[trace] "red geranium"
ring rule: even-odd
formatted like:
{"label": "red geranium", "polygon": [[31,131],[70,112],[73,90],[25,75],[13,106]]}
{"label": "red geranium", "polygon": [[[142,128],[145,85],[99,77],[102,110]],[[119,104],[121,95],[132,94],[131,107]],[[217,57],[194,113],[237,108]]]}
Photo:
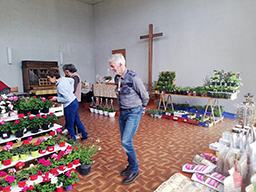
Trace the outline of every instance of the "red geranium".
{"label": "red geranium", "polygon": [[13,144],[13,142],[7,142],[7,146],[8,145],[12,146]]}
{"label": "red geranium", "polygon": [[20,114],[19,113],[18,118],[22,118],[26,116],[24,114]]}
{"label": "red geranium", "polygon": [[15,167],[21,169],[25,164],[24,163],[20,161],[21,162],[16,163]]}
{"label": "red geranium", "polygon": [[54,130],[53,132],[52,130],[50,133],[51,136],[54,136],[55,134]]}

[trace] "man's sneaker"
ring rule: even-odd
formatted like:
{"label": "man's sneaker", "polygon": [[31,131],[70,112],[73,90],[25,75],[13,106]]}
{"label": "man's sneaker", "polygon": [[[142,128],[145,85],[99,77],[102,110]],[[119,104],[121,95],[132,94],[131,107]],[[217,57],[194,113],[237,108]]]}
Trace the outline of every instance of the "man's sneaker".
{"label": "man's sneaker", "polygon": [[66,129],[65,128],[62,132],[63,134],[68,133],[68,130]]}

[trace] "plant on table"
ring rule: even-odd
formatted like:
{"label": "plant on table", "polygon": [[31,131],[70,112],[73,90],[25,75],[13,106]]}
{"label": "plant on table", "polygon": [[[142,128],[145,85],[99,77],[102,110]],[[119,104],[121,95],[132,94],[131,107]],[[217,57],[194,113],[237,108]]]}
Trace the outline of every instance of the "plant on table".
{"label": "plant on table", "polygon": [[31,110],[32,108],[32,107],[31,103],[30,103],[28,98],[23,98],[25,99],[21,99],[19,105],[19,109],[22,110]]}
{"label": "plant on table", "polygon": [[28,140],[24,140],[22,144],[19,148],[19,154],[28,154],[29,153],[29,149],[30,143]]}
{"label": "plant on table", "polygon": [[15,123],[11,123],[11,131],[13,134],[17,131],[23,130],[27,128],[28,128],[29,124],[28,126],[28,122],[27,118],[24,117],[24,118],[17,119],[13,122]]}
{"label": "plant on table", "polygon": [[62,143],[67,141],[68,140],[66,136],[64,135],[59,135],[61,134],[58,135],[57,133],[56,138],[57,143]]}
{"label": "plant on table", "polygon": [[44,97],[39,98],[43,101],[39,104],[41,104],[41,108],[43,109],[46,108],[50,108],[53,104],[53,102],[49,100]]}
{"label": "plant on table", "polygon": [[48,138],[45,142],[46,145],[49,146],[54,146],[56,143],[54,136],[53,138],[54,135],[52,134],[56,134],[54,132],[50,132],[50,135],[53,137],[48,137]]}
{"label": "plant on table", "polygon": [[34,166],[29,169],[28,170],[29,175],[35,175],[39,172],[38,171],[37,167]]}
{"label": "plant on table", "polygon": [[38,138],[37,142],[39,145],[39,149],[43,150],[42,151],[46,149],[47,149],[47,147],[45,143],[45,141],[48,139],[44,137],[45,138],[39,139]]}
{"label": "plant on table", "polygon": [[38,142],[34,142],[36,143],[31,143],[29,147],[29,150],[33,152],[39,150],[39,146],[40,147]]}
{"label": "plant on table", "polygon": [[52,113],[50,113],[45,116],[47,116],[46,120],[47,118],[48,123],[53,122],[53,121],[58,119],[56,115],[55,114],[51,112]]}
{"label": "plant on table", "polygon": [[21,170],[21,172],[19,174],[18,173],[16,177],[17,181],[17,182],[21,182],[27,180],[29,178],[29,174],[28,170],[25,169]]}

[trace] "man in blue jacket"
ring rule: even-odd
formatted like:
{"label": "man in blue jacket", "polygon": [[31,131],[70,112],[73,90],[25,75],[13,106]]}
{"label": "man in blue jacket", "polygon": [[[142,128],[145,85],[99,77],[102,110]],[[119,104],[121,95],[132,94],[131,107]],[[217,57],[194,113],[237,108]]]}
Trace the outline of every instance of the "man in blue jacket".
{"label": "man in blue jacket", "polygon": [[146,107],[149,99],[149,96],[142,81],[138,75],[134,72],[126,68],[124,56],[121,53],[112,55],[109,61],[110,66],[112,71],[116,74],[115,79],[117,98],[118,96],[119,114],[119,125],[121,137],[121,142],[122,146],[126,153],[128,157],[128,161],[129,165],[121,172],[121,176],[127,176],[123,179],[122,184],[127,185],[132,183],[140,176],[139,171],[138,163],[132,140],[137,130],[142,116],[145,112]]}
{"label": "man in blue jacket", "polygon": [[61,77],[58,69],[51,69],[47,71],[46,75],[49,80],[51,83],[55,83],[57,87],[57,96],[52,97],[50,100],[52,101],[56,101],[63,104],[64,110],[64,114],[66,123],[65,126],[69,133],[69,134],[74,141],[76,141],[76,138],[74,130],[74,123],[77,127],[79,132],[83,134],[81,140],[87,139],[89,137],[87,131],[86,133],[85,128],[80,119],[78,112],[78,107],[79,105],[75,95],[73,94],[74,84],[74,79],[70,78]]}

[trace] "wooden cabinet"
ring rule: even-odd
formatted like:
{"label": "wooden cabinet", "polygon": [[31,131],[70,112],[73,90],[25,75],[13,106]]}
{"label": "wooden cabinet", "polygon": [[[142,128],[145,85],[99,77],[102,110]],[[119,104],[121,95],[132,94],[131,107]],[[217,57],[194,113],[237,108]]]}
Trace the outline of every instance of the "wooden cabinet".
{"label": "wooden cabinet", "polygon": [[24,92],[31,92],[29,93],[35,92],[33,93],[38,92],[47,94],[47,91],[51,91],[56,90],[56,86],[50,83],[45,74],[48,69],[58,69],[58,62],[52,61],[22,61],[23,84]]}

